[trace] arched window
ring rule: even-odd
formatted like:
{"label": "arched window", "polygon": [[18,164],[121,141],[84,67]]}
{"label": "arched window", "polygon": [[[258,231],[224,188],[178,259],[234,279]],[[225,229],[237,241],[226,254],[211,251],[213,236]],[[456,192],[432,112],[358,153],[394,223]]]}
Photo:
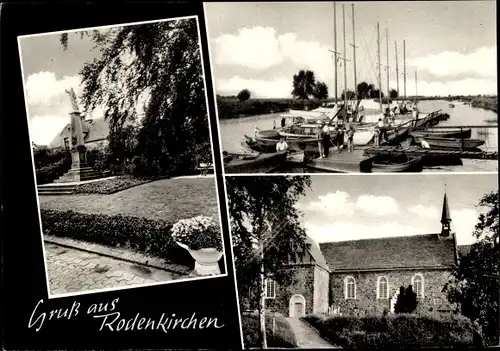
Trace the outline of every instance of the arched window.
{"label": "arched window", "polygon": [[416,294],[417,298],[423,298],[424,296],[424,279],[422,274],[418,273],[414,275],[412,279],[412,286],[413,290]]}
{"label": "arched window", "polygon": [[383,276],[379,276],[377,280],[377,299],[388,299],[389,292],[388,281],[387,277]]}
{"label": "arched window", "polygon": [[354,278],[350,276],[349,276],[345,278],[345,299],[356,299],[356,282]]}

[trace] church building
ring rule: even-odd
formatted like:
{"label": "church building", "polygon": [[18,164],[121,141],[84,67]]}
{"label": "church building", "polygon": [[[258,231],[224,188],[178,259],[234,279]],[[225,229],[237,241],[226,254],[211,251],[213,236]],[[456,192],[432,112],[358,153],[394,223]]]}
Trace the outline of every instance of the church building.
{"label": "church building", "polygon": [[309,237],[305,240],[311,245],[301,252],[290,255],[289,262],[282,268],[295,271],[295,283],[290,286],[282,286],[271,280],[266,281],[266,307],[287,317],[299,317],[314,313],[324,313],[348,315],[381,314],[385,311],[392,312],[401,286],[411,285],[417,296],[418,303],[416,312],[437,313],[449,312],[453,309],[442,290],[445,284],[449,281],[451,270],[458,260],[458,248],[455,234],[451,230],[451,220],[446,193],[444,196],[441,220],[441,229],[439,233],[338,242],[316,243]]}

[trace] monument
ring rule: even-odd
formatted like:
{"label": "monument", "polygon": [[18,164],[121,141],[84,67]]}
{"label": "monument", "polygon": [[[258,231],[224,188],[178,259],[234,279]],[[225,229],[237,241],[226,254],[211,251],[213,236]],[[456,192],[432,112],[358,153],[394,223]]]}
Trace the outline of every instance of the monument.
{"label": "monument", "polygon": [[83,119],[78,106],[76,95],[72,87],[71,89],[65,91],[69,96],[72,107],[72,112],[70,112],[70,128],[71,132],[69,140],[72,163],[69,171],[54,182],[58,183],[77,182],[99,178],[101,177],[101,174],[87,165],[86,150],[83,131]]}

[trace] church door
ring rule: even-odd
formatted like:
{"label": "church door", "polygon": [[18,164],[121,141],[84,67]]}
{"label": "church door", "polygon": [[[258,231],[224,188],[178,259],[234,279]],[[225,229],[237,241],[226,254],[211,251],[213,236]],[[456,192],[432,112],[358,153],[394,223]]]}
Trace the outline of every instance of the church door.
{"label": "church door", "polygon": [[302,295],[296,294],[291,297],[289,303],[289,317],[294,318],[299,318],[305,316],[305,299]]}
{"label": "church door", "polygon": [[297,318],[303,317],[303,306],[302,302],[295,302],[294,305],[294,317]]}

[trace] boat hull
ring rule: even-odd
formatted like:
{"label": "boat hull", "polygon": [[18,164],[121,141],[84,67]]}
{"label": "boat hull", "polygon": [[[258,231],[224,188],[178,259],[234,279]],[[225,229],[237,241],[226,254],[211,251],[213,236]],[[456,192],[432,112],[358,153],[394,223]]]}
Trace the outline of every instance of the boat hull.
{"label": "boat hull", "polygon": [[304,164],[306,159],[304,151],[300,151],[298,152],[291,152],[287,154],[286,161],[289,163],[300,164]]}
{"label": "boat hull", "polygon": [[[462,139],[452,138],[430,137],[426,137],[424,138],[431,148],[441,149],[448,149],[467,150],[476,149],[485,143],[485,141],[477,139]],[[412,133],[411,135],[418,138],[419,136]]]}
{"label": "boat hull", "polygon": [[265,154],[263,153],[252,159],[240,159],[236,158],[224,161],[224,167],[225,173],[267,173],[271,172],[280,166],[286,161],[287,153],[283,153]]}
{"label": "boat hull", "polygon": [[405,162],[393,162],[389,159],[387,163],[379,160],[372,163],[372,173],[388,173],[403,172],[418,171],[418,172],[422,170],[422,160],[423,160],[421,156],[414,157],[408,157],[408,160]]}
{"label": "boat hull", "polygon": [[428,129],[427,130],[417,131],[413,132],[412,134],[421,136],[422,137],[429,137],[452,138],[459,138],[457,139],[466,138],[470,138],[471,136],[471,129],[467,129],[459,130],[461,129],[452,130]]}

